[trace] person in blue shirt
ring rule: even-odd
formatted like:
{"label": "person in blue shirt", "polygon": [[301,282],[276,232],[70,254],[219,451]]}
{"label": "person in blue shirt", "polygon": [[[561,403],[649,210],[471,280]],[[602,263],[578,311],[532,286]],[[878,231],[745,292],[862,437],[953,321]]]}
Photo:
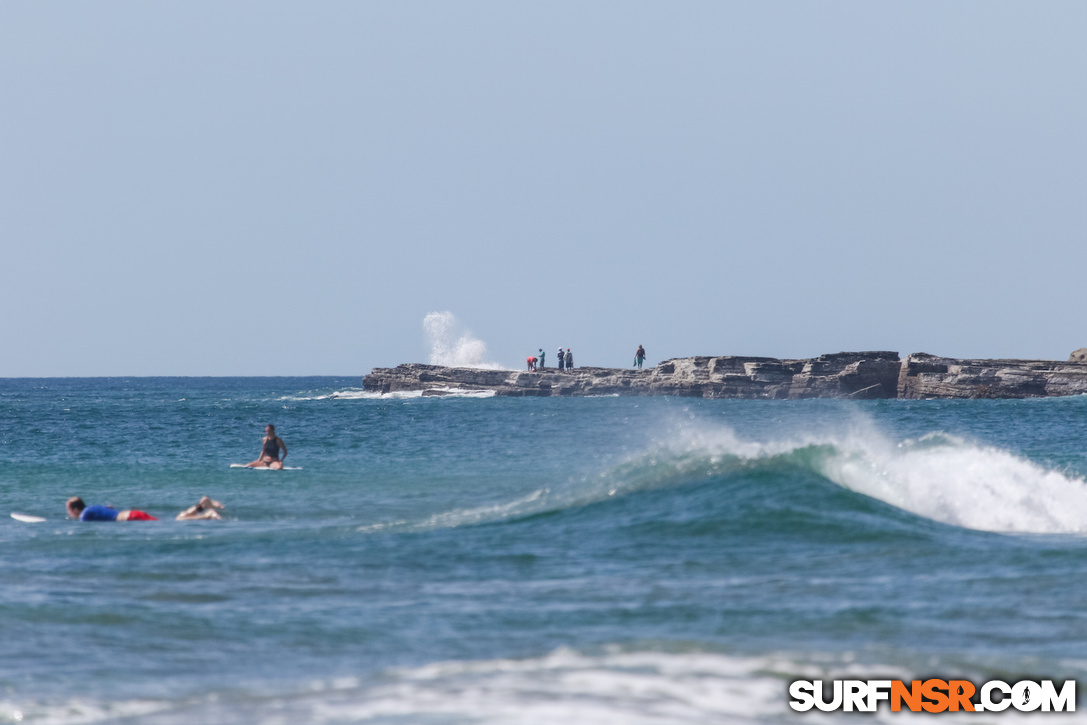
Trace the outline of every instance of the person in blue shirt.
{"label": "person in blue shirt", "polygon": [[68,515],[75,520],[84,521],[102,521],[159,520],[145,512],[137,510],[128,510],[118,511],[109,506],[101,505],[95,505],[87,506],[80,497],[76,496],[69,499],[66,504]]}
{"label": "person in blue shirt", "polygon": [[[105,521],[105,522],[142,520],[147,521],[158,521],[158,518],[139,510],[126,510],[118,511],[108,506],[98,504],[89,506],[78,496],[74,496],[66,502],[67,513],[72,519],[80,521]],[[204,495],[198,503],[177,515],[176,520],[220,519],[217,509],[225,508],[222,504]]]}

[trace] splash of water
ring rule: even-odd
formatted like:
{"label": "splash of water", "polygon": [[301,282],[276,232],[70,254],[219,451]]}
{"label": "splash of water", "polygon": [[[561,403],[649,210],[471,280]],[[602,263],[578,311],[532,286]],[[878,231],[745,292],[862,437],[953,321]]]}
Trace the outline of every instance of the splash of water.
{"label": "splash of water", "polygon": [[730,476],[734,472],[751,466],[777,470],[785,475],[794,467],[812,471],[841,487],[931,520],[968,529],[1006,533],[1087,534],[1087,481],[1082,476],[1045,467],[1014,452],[938,432],[897,442],[882,434],[873,422],[858,418],[841,430],[824,430],[759,441],[744,440],[728,427],[702,421],[676,427],[656,446],[607,473],[600,482],[610,487],[589,492],[589,496],[598,500],[621,493],[681,483],[702,476]]}
{"label": "splash of water", "polygon": [[[62,703],[20,703],[0,700],[0,712],[15,720],[73,724],[129,718],[164,723],[199,721],[384,722],[468,722],[484,724],[533,723],[656,725],[693,722],[731,723],[741,725],[780,721],[786,707],[786,684],[790,679],[829,677],[827,665],[799,655],[742,656],[703,651],[686,644],[675,644],[672,652],[611,645],[586,654],[567,647],[531,659],[445,660],[416,667],[385,670],[377,676],[348,676],[283,686],[273,694],[258,692],[242,699],[213,692],[194,698],[102,702],[85,697]],[[832,671],[861,678],[890,675],[909,681],[911,673],[897,666],[872,667],[834,660]],[[898,723],[897,715],[872,714],[867,723]]]}
{"label": "splash of water", "polygon": [[428,342],[430,350],[428,363],[436,365],[486,369],[505,369],[502,365],[488,360],[488,354],[485,343],[474,336],[460,324],[451,311],[429,312],[423,320],[423,326]]}
{"label": "splash of water", "polygon": [[[788,440],[744,442],[731,430],[712,427],[684,437],[686,444],[671,446],[710,463],[723,455],[739,461],[791,460],[790,465],[805,465],[839,486],[935,521],[976,530],[1012,533],[1087,534],[1087,482],[1079,476],[1049,469],[1012,452],[942,433],[931,433],[918,439],[896,442],[887,438],[872,425],[857,421],[851,431],[825,431]],[[795,460],[793,453],[803,451],[811,453]]]}
{"label": "splash of water", "polygon": [[844,447],[822,463],[822,473],[839,485],[936,521],[972,529],[1014,533],[1087,533],[1087,487],[1083,479],[1045,468],[1011,452],[940,434],[931,434],[920,439],[891,446],[884,441],[873,445]]}
{"label": "splash of water", "polygon": [[990,532],[1087,535],[1087,480],[1078,474],[1050,469],[1013,452],[939,432],[901,441],[890,439],[869,422],[859,420],[843,430],[828,429],[760,440],[745,440],[729,427],[700,421],[677,425],[647,449],[603,471],[562,482],[555,488],[540,489],[505,503],[443,512],[421,521],[400,521],[359,529],[367,532],[381,529],[424,530],[512,519],[599,502],[641,491],[682,486],[691,481],[733,476],[746,470],[761,470],[788,477],[802,470],[817,474],[838,486],[928,519],[958,527]]}

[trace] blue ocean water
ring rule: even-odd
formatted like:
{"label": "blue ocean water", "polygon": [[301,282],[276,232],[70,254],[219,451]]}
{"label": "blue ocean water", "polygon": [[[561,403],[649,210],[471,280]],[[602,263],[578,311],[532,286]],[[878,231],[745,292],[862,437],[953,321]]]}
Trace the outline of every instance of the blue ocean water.
{"label": "blue ocean water", "polygon": [[[662,398],[545,399],[376,397],[361,393],[358,378],[0,379],[0,544],[4,571],[0,597],[0,722],[293,723],[776,723],[804,717],[788,710],[787,684],[797,678],[954,676],[974,680],[1085,679],[1087,666],[1087,399],[1077,398],[1013,401],[710,401]],[[162,522],[80,523],[66,520],[63,503],[70,496],[154,513]],[[289,446],[288,472],[231,469],[256,457],[265,424],[273,422]],[[223,521],[175,522],[172,518],[205,493],[227,504]],[[7,512],[44,516],[45,523],[18,523]],[[883,712],[869,718],[892,722],[905,716]]]}

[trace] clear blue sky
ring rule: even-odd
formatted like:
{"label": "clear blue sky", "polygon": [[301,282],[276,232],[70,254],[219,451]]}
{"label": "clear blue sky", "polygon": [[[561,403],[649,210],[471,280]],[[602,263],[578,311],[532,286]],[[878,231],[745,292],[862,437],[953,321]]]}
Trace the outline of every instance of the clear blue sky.
{"label": "clear blue sky", "polygon": [[696,353],[806,357],[844,350],[884,349],[960,356],[1064,359],[1087,341],[1083,318],[1087,239],[1087,4],[1080,2],[318,2],[126,2],[7,0],[0,5],[0,376],[365,374],[372,367],[428,359],[423,317],[447,309],[487,345],[491,359],[516,367],[536,348],[572,347],[580,365],[628,365],[639,342],[653,361]]}

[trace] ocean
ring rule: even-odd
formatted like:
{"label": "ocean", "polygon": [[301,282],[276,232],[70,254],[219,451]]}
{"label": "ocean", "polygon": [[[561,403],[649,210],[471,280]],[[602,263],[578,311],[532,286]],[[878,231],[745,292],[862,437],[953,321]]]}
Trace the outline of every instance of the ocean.
{"label": "ocean", "polygon": [[[71,723],[647,723],[902,722],[909,713],[793,713],[788,684],[799,679],[1081,680],[1087,672],[1087,399],[928,401],[748,401],[636,398],[375,397],[362,392],[360,378],[0,379],[0,549],[4,561],[0,599],[0,722]],[[161,522],[80,523],[67,520],[63,503],[71,496],[157,515]],[[229,468],[256,458],[267,423],[288,443],[290,471]],[[223,521],[176,522],[172,517],[206,493],[226,504]],[[1052,718],[1009,711],[1001,714],[944,714],[976,723]],[[44,523],[21,523],[7,511],[46,517]]]}

